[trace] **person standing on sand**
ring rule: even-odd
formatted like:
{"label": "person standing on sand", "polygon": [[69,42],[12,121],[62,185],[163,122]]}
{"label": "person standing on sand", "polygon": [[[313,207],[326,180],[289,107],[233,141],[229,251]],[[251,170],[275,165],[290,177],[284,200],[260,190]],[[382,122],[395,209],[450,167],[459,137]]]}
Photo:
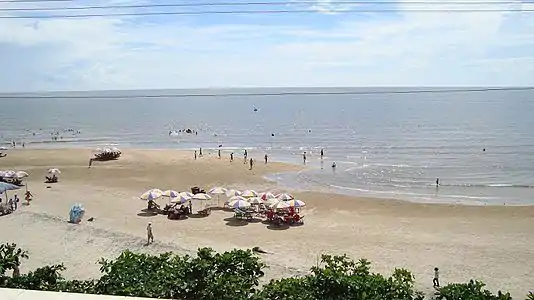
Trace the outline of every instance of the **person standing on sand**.
{"label": "person standing on sand", "polygon": [[436,287],[440,287],[439,280],[439,270],[436,266],[434,269],[434,272],[433,285],[436,289]]}
{"label": "person standing on sand", "polygon": [[248,170],[252,170],[254,162],[252,158],[250,158],[250,169]]}
{"label": "person standing on sand", "polygon": [[202,152],[202,148],[200,148],[199,151],[199,157],[202,157],[203,156]]}
{"label": "person standing on sand", "polygon": [[246,149],[244,151],[244,164],[248,163],[247,162],[248,153]]}
{"label": "person standing on sand", "polygon": [[194,158],[196,161],[197,157],[197,152],[195,149],[194,154]]}
{"label": "person standing on sand", "polygon": [[265,163],[266,165],[268,162],[268,156],[266,153],[264,157]]}
{"label": "person standing on sand", "polygon": [[18,203],[20,200],[17,195],[14,195],[14,200],[13,198],[15,210],[19,209],[18,208]]}
{"label": "person standing on sand", "polygon": [[29,190],[27,190],[25,194],[25,199],[27,203],[27,205],[30,205],[30,201],[31,201],[33,196]]}
{"label": "person standing on sand", "polygon": [[437,178],[436,181],[436,187],[439,187],[439,178]]}
{"label": "person standing on sand", "polygon": [[147,226],[147,245],[148,245],[154,242],[154,238],[152,230],[152,225],[150,221]]}
{"label": "person standing on sand", "polygon": [[307,157],[306,156],[306,152],[304,152],[303,155],[303,163],[306,164]]}
{"label": "person standing on sand", "polygon": [[221,151],[219,148],[218,153],[218,158],[221,159]]}
{"label": "person standing on sand", "polygon": [[324,153],[323,148],[322,150],[321,148],[320,155],[321,161],[323,159]]}
{"label": "person standing on sand", "polygon": [[235,153],[231,152],[233,153],[230,153],[230,162],[233,162],[233,158],[234,160],[233,155]]}

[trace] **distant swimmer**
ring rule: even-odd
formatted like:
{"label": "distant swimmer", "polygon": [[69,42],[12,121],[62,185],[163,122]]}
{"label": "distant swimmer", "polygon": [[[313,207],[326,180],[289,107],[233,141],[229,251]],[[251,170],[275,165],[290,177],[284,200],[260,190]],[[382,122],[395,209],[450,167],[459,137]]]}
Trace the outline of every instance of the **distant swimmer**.
{"label": "distant swimmer", "polygon": [[230,162],[233,162],[234,158],[234,153],[232,153],[234,152],[230,153]]}
{"label": "distant swimmer", "polygon": [[440,186],[439,185],[439,178],[437,178],[436,181],[436,187]]}
{"label": "distant swimmer", "polygon": [[254,111],[255,112],[259,111],[258,110],[255,106]]}
{"label": "distant swimmer", "polygon": [[274,137],[276,135],[273,133],[271,133],[271,136]]}
{"label": "distant swimmer", "polygon": [[335,169],[336,167],[336,162],[333,162],[332,164],[332,168]]}
{"label": "distant swimmer", "polygon": [[487,149],[483,148],[483,152],[487,151],[485,150]]}

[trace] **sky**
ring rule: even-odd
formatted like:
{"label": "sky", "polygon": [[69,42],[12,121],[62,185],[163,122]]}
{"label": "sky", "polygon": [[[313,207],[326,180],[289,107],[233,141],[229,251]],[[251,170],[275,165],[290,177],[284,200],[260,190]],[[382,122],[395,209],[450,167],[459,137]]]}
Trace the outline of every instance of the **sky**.
{"label": "sky", "polygon": [[[326,0],[303,4],[279,0],[285,4],[280,6],[165,8],[39,12],[0,11],[0,85],[0,92],[33,92],[38,91],[240,87],[433,86],[534,86],[534,12],[523,12],[417,13],[413,9],[534,9],[534,3],[518,2],[511,4],[414,4],[407,1],[397,1],[386,4],[334,4]],[[240,10],[244,9],[309,9],[316,13],[300,14],[118,16],[66,19],[7,19],[1,17],[55,14],[149,12],[199,10]],[[228,2],[221,0],[192,1],[180,0],[144,0],[84,1],[74,0],[69,3],[10,3],[0,2],[0,9],[68,7],[94,5],[120,5],[169,3]],[[385,12],[338,12],[344,10],[389,10]]]}

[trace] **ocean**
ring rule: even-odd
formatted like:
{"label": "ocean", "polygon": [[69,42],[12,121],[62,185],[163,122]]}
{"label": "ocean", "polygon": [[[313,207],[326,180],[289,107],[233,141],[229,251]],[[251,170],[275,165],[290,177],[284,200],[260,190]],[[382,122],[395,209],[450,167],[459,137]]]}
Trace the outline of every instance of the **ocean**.
{"label": "ocean", "polygon": [[[265,153],[273,160],[303,165],[302,152],[307,151],[307,168],[300,173],[274,174],[267,179],[279,181],[281,185],[293,188],[430,203],[455,203],[481,205],[534,205],[534,90],[506,91],[414,93],[394,93],[407,88],[382,89],[260,89],[125,91],[0,95],[0,143],[8,148],[10,141],[25,142],[27,148],[99,147],[113,145],[122,148],[154,148],[199,149],[215,152],[219,145],[227,158],[231,151],[240,159],[245,148],[261,163]],[[287,92],[307,92],[312,91],[353,92],[357,94],[313,95],[283,94]],[[198,135],[179,133],[169,135],[170,131],[183,129],[198,131]],[[246,95],[222,96],[222,94],[265,93],[280,93],[268,96]],[[167,97],[131,98],[136,95],[163,95]],[[57,142],[51,139],[54,132],[58,133]],[[320,149],[324,149],[324,160],[319,157]],[[435,186],[436,178],[440,178],[440,187]],[[330,167],[334,161],[337,168]]]}

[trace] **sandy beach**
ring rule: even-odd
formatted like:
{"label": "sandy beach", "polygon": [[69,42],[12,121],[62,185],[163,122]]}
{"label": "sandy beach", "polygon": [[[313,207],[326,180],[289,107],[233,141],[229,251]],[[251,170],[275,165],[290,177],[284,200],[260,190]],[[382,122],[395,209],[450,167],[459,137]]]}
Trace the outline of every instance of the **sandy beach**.
{"label": "sandy beach", "polygon": [[[472,278],[483,280],[491,290],[502,289],[521,299],[533,288],[534,258],[534,206],[512,207],[418,204],[400,201],[362,198],[306,192],[293,194],[307,203],[304,225],[283,230],[277,230],[261,223],[236,223],[231,220],[232,213],[216,210],[209,217],[172,221],[162,216],[145,216],[141,211],[147,205],[137,197],[150,188],[189,190],[193,185],[208,189],[214,186],[281,191],[274,184],[263,179],[266,174],[298,170],[302,167],[278,163],[264,164],[260,158],[252,171],[238,155],[232,164],[227,158],[217,159],[214,153],[194,161],[192,152],[165,150],[125,150],[118,161],[96,162],[88,169],[88,161],[92,154],[91,150],[72,149],[50,150],[30,150],[16,149],[0,160],[0,169],[24,170],[32,175],[25,180],[34,196],[31,206],[22,206],[14,214],[0,217],[0,242],[13,242],[29,251],[31,259],[23,262],[23,272],[45,264],[63,263],[67,266],[66,277],[81,279],[99,276],[97,261],[100,257],[113,258],[125,249],[148,252],[174,251],[178,253],[193,253],[199,247],[210,247],[220,251],[258,246],[272,253],[262,257],[270,267],[266,272],[266,279],[302,274],[315,264],[320,253],[347,254],[356,259],[363,257],[372,261],[375,271],[390,273],[394,267],[406,267],[414,273],[419,289],[428,294],[432,291],[432,268],[439,266],[442,285],[451,282],[462,282]],[[96,221],[75,225],[67,223],[69,208],[75,203],[83,203],[87,210],[85,218],[94,217]],[[53,167],[62,170],[58,184],[44,184],[46,170]],[[156,242],[145,248],[146,224],[150,221],[153,225]],[[24,188],[16,192],[23,199]]]}

